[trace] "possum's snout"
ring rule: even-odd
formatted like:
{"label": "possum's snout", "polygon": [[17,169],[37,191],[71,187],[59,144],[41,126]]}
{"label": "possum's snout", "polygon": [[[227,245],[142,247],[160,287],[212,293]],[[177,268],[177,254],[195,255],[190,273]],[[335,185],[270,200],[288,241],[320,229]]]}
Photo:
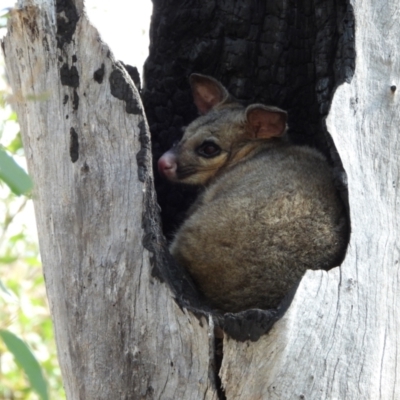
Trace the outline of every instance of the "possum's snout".
{"label": "possum's snout", "polygon": [[168,151],[162,155],[158,161],[158,170],[161,175],[166,178],[170,180],[176,180],[176,173],[177,167],[176,156],[173,150]]}

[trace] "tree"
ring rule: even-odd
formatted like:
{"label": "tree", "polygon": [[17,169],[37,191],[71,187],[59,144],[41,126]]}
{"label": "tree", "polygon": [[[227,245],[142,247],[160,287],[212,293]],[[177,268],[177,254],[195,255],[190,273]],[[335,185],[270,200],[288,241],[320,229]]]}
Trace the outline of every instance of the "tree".
{"label": "tree", "polygon": [[[69,399],[148,398],[176,399],[223,398],[261,399],[268,398],[397,398],[400,390],[396,381],[397,353],[397,268],[398,262],[396,197],[399,180],[398,147],[395,138],[397,94],[395,81],[398,77],[396,7],[394,1],[385,2],[385,8],[368,1],[354,1],[354,13],[348,1],[257,2],[253,1],[179,3],[173,0],[154,0],[151,54],[146,66],[143,100],[153,136],[153,151],[156,157],[177,137],[179,128],[193,118],[186,78],[190,72],[208,73],[223,81],[238,97],[275,104],[289,110],[295,140],[313,143],[325,151],[336,168],[338,183],[345,183],[341,160],[347,175],[349,212],[352,229],[347,255],[342,265],[330,271],[308,272],[278,315],[260,311],[222,317],[216,321],[206,309],[189,278],[171,261],[161,232],[153,186],[149,133],[140,97],[124,67],[115,60],[83,13],[83,1],[64,0],[40,2],[27,0],[11,16],[8,35],[3,44],[8,73],[16,96],[29,168],[36,184],[35,195],[39,237],[45,276],[67,395]],[[186,204],[186,193],[172,192],[157,181],[166,235],[170,234]],[[221,369],[216,368],[214,323],[221,323],[230,333],[224,337]],[[224,391],[219,391],[218,371]]]}
{"label": "tree", "polygon": [[[65,398],[61,380],[61,373],[58,365],[52,325],[50,321],[36,234],[30,229],[29,216],[33,210],[29,192],[33,186],[31,180],[19,163],[24,162],[22,143],[16,114],[4,101],[10,93],[4,81],[4,61],[0,55],[0,211],[0,361],[0,399],[27,399],[31,397],[34,390],[43,400],[54,394],[60,399]],[[5,18],[0,16],[0,28],[4,26]],[[34,355],[39,354],[40,362]]]}

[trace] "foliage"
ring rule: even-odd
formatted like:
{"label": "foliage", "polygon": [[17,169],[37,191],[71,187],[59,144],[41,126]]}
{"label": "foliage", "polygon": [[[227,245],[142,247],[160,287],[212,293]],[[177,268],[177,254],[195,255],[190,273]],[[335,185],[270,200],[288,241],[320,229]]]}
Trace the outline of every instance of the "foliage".
{"label": "foliage", "polygon": [[0,148],[0,179],[5,182],[14,193],[18,195],[26,193],[30,191],[32,187],[32,183],[30,177],[26,173],[14,160],[4,149]]}
{"label": "foliage", "polygon": [[65,399],[57,358],[52,325],[49,314],[34,223],[32,200],[25,195],[31,186],[31,181],[25,171],[25,164],[22,145],[15,114],[4,102],[5,90],[0,84],[0,178],[4,180],[0,181],[0,399],[27,400],[52,398],[57,399]]}
{"label": "foliage", "polygon": [[43,376],[42,371],[38,362],[26,344],[14,334],[5,330],[0,330],[0,336],[3,340],[9,351],[13,354],[18,365],[22,367],[28,378],[31,386],[40,396],[44,400],[48,400],[48,395],[47,384]]}

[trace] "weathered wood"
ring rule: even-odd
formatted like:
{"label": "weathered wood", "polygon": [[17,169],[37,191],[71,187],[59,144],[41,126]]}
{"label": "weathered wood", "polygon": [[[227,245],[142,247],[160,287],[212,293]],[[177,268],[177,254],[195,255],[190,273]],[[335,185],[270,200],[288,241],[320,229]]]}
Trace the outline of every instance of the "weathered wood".
{"label": "weathered wood", "polygon": [[398,3],[393,0],[378,2],[359,0],[353,2],[356,19],[356,70],[352,82],[339,87],[334,96],[327,123],[347,172],[352,231],[348,252],[343,265],[328,272],[308,272],[303,279],[289,310],[282,319],[276,323],[271,332],[255,343],[241,343],[225,339],[222,378],[228,399],[400,399],[399,367],[400,359],[398,350],[400,325],[399,290],[399,227],[400,146],[398,139],[398,127],[400,123],[398,92],[390,90],[391,85],[400,85],[400,49],[398,42],[400,31]]}
{"label": "weathered wood", "polygon": [[139,96],[126,72],[115,60],[107,47],[84,16],[82,1],[20,0],[18,9],[12,11],[3,48],[8,73],[15,97],[29,170],[35,182],[34,198],[41,252],[48,296],[55,329],[59,358],[68,399],[216,399],[213,365],[213,335],[205,318],[199,318],[178,307],[169,288],[152,274],[165,250],[161,239],[153,187],[148,130]]}
{"label": "weathered wood", "polygon": [[[13,11],[8,35],[3,44],[8,72],[15,93],[29,168],[36,182],[35,203],[47,289],[55,326],[61,365],[68,399],[132,399],[141,398],[184,399],[217,398],[213,367],[213,334],[206,321],[177,306],[168,287],[152,275],[165,256],[156,218],[148,150],[148,134],[140,100],[124,70],[120,68],[83,15],[81,2],[57,1],[57,11],[53,1],[20,1],[20,9]],[[397,214],[400,152],[397,136],[399,122],[397,90],[390,90],[391,85],[399,85],[400,73],[398,8],[395,0],[378,2],[355,0],[357,63],[353,80],[336,91],[327,122],[348,176],[352,234],[347,256],[342,266],[327,272],[308,272],[302,280],[289,309],[268,334],[253,342],[240,342],[224,337],[221,377],[228,399],[395,399],[400,397],[398,365],[399,298],[398,294],[399,218]],[[74,21],[74,3],[76,7],[76,24],[63,24],[64,18]]]}

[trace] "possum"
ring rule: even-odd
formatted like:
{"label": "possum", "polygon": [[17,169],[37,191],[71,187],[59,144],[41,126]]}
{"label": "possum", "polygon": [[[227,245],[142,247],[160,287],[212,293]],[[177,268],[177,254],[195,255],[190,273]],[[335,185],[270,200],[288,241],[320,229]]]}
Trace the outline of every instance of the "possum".
{"label": "possum", "polygon": [[204,189],[188,212],[188,216],[176,233],[170,247],[171,254],[191,275],[195,283],[213,308],[221,312],[238,312],[252,308],[275,309],[288,292],[301,278],[307,269],[331,269],[341,262],[346,251],[348,224],[344,205],[333,183],[332,170],[325,157],[317,149],[292,144],[287,137],[287,113],[277,107],[255,104],[245,107],[232,97],[223,85],[212,77],[192,73],[190,80],[194,101],[201,116],[188,125],[180,142],[164,154],[158,161],[159,173],[172,182],[200,186]]}

